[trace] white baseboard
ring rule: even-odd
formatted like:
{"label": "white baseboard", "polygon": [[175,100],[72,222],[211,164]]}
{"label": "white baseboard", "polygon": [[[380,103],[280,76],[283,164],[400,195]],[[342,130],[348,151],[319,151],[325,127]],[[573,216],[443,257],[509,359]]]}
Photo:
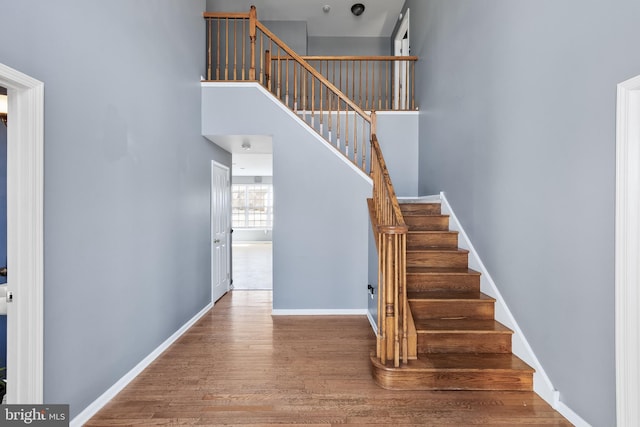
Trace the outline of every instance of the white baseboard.
{"label": "white baseboard", "polygon": [[368,312],[367,309],[272,309],[272,316],[326,316],[349,315],[367,315]]}
{"label": "white baseboard", "polygon": [[440,192],[440,196],[442,213],[450,215],[450,229],[459,232],[459,247],[469,250],[469,267],[481,273],[481,291],[486,294],[496,299],[495,310],[495,319],[514,331],[512,342],[513,353],[535,369],[534,380],[534,392],[560,413],[577,426],[590,426],[559,399],[560,393],[556,390],[512,314],[491,276],[476,251],[449,203],[444,192]]}
{"label": "white baseboard", "polygon": [[376,319],[374,319],[371,313],[367,309],[367,317],[372,328],[376,336],[377,336],[378,332],[377,323]]}
{"label": "white baseboard", "polygon": [[212,302],[205,307],[146,357],[99,397],[75,417],[70,421],[70,427],[81,426],[85,423],[92,417],[120,392],[147,367],[154,361],[169,347],[203,316],[214,306]]}

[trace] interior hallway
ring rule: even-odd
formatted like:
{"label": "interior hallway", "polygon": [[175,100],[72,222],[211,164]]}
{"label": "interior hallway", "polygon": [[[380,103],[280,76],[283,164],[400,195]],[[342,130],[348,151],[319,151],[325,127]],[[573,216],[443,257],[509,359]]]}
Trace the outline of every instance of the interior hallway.
{"label": "interior hallway", "polygon": [[258,425],[299,424],[325,426],[341,424],[410,426],[415,425],[445,426],[488,425],[571,426],[566,420],[532,392],[442,392],[388,391],[380,388],[372,381],[369,354],[375,347],[374,335],[365,316],[292,317],[288,316],[271,317],[272,298],[269,291],[236,291],[226,295],[208,313],[89,422],[86,426],[127,425]]}
{"label": "interior hallway", "polygon": [[272,242],[238,242],[232,244],[233,278],[233,290],[268,290],[272,289]]}

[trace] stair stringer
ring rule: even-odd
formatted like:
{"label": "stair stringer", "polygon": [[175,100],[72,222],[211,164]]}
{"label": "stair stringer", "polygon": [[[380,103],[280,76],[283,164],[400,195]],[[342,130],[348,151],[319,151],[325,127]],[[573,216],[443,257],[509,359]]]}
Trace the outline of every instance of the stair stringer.
{"label": "stair stringer", "polygon": [[273,237],[273,307],[276,312],[287,312],[294,310],[337,312],[350,311],[364,313],[367,306],[366,282],[367,278],[368,211],[366,201],[372,193],[372,180],[334,148],[295,114],[258,83],[207,83],[202,83],[202,134],[215,143],[217,135],[267,135],[272,137],[273,145],[274,220]]}
{"label": "stair stringer", "polygon": [[432,201],[441,200],[441,213],[449,215],[449,230],[458,231],[458,247],[469,250],[469,267],[481,273],[481,292],[495,298],[495,319],[515,332],[512,337],[512,353],[535,369],[534,378],[534,392],[555,409],[577,426],[588,426],[590,425],[560,400],[560,392],[556,390],[519,326],[487,269],[483,263],[455,214],[446,196],[445,192],[441,192],[439,196],[427,196],[423,198]]}

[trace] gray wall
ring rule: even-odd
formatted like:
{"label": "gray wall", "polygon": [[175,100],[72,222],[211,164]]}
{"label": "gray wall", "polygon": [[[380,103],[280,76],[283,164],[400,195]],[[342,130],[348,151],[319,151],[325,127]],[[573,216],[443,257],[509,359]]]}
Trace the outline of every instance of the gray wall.
{"label": "gray wall", "polygon": [[419,151],[418,147],[419,115],[415,112],[377,112],[377,136],[397,197],[413,197],[418,196]]}
{"label": "gray wall", "polygon": [[389,37],[316,37],[310,36],[308,39],[308,55],[344,55],[351,56],[355,55],[362,56],[391,55]]}
{"label": "gray wall", "polygon": [[202,99],[202,134],[214,137],[218,135],[261,134],[273,136],[273,168],[274,202],[277,212],[274,217],[273,238],[273,309],[367,309],[367,296],[368,214],[365,200],[371,195],[372,186],[370,182],[347,165],[335,151],[317,140],[311,130],[291,117],[276,99],[254,87],[237,88],[221,87],[204,87]]}
{"label": "gray wall", "polygon": [[292,49],[299,55],[307,55],[308,50],[307,45],[307,23],[304,21],[261,21],[269,30]]}
{"label": "gray wall", "polygon": [[204,70],[204,0],[175,2],[171,0],[112,1],[30,0],[20,1],[0,0],[0,39],[12,42],[0,44],[0,62],[45,82],[45,254],[45,297],[44,398],[46,403],[70,403],[72,417],[87,406],[210,302],[210,159],[231,165],[230,155],[200,136],[200,76]]}
{"label": "gray wall", "polygon": [[420,116],[420,193],[424,195],[445,191],[456,212],[536,354],[559,393],[563,402],[594,426],[615,426],[614,299],[614,252],[615,128],[616,84],[640,73],[640,58],[638,52],[640,4],[637,0],[594,1],[454,0],[410,0],[412,49],[420,58],[417,75]]}

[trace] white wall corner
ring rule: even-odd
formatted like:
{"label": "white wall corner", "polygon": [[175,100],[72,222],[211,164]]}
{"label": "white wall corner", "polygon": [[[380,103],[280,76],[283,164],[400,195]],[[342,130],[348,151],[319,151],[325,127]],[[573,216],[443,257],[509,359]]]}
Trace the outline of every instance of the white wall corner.
{"label": "white wall corner", "polygon": [[450,216],[450,229],[459,232],[459,247],[469,250],[469,267],[481,273],[481,292],[486,294],[496,299],[495,310],[495,319],[514,331],[512,342],[512,349],[513,353],[535,369],[534,379],[534,392],[575,425],[582,427],[590,425],[580,417],[560,400],[560,393],[556,390],[541,364],[509,309],[497,286],[479,256],[453,210],[444,192],[440,192],[441,212]]}
{"label": "white wall corner", "polygon": [[210,303],[188,321],[133,368],[128,372],[119,380],[75,417],[70,421],[70,427],[79,427],[88,421],[133,380],[145,369],[153,362],[211,309],[215,304]]}

